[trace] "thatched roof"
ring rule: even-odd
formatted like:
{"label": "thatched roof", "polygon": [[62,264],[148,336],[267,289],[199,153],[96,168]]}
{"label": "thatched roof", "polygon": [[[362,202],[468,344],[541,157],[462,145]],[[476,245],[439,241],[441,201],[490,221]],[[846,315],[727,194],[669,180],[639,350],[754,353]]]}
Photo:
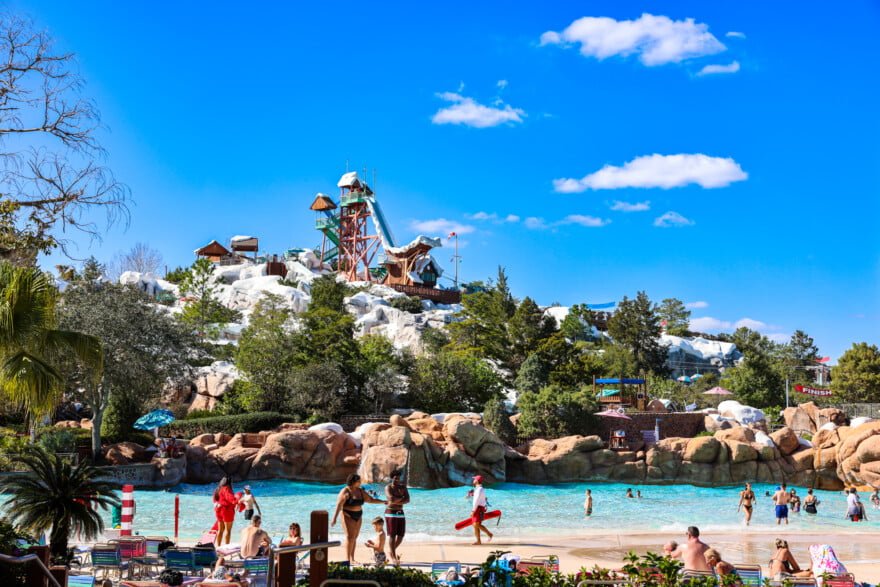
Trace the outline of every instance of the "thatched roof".
{"label": "thatched roof", "polygon": [[338,207],[328,195],[322,193],[318,193],[310,207],[311,210],[320,212],[324,211],[333,210]]}

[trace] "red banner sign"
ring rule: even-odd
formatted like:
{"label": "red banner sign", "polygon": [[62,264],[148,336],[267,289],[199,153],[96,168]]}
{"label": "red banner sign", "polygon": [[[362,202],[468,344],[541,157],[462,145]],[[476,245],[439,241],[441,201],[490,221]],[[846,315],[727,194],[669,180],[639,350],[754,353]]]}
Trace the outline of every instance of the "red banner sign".
{"label": "red banner sign", "polygon": [[815,396],[828,396],[832,395],[831,389],[824,389],[808,387],[799,384],[795,386],[795,391],[805,394]]}

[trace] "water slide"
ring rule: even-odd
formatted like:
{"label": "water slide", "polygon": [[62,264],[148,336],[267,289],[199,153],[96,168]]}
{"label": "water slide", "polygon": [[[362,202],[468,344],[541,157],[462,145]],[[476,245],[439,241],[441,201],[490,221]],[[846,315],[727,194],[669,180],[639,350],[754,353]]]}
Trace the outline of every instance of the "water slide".
{"label": "water slide", "polygon": [[395,239],[389,227],[380,205],[374,196],[369,196],[364,198],[366,202],[374,223],[376,229],[382,243],[383,247],[386,251],[395,248]]}

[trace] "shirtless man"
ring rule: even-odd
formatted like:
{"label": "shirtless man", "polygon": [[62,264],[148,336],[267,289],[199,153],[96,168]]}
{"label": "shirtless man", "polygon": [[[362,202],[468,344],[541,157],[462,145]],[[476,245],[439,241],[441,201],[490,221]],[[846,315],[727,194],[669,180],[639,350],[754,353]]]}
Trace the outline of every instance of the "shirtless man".
{"label": "shirtless man", "polygon": [[741,508],[745,513],[745,521],[748,527],[751,521],[754,503],[756,497],[753,491],[750,483],[746,483],[745,488],[740,494],[740,500],[738,506],[738,512]]}
{"label": "shirtless man", "polygon": [[781,525],[783,519],[788,526],[788,504],[790,500],[790,495],[787,490],[787,486],[784,482],[777,490],[772,498],[775,505],[775,514],[777,522],[777,525]]}
{"label": "shirtless man", "polygon": [[705,557],[705,553],[710,547],[699,539],[699,528],[692,526],[687,528],[687,542],[681,545],[668,555],[672,558],[681,558],[684,563],[684,570],[689,571],[697,571],[710,572],[712,571]]}

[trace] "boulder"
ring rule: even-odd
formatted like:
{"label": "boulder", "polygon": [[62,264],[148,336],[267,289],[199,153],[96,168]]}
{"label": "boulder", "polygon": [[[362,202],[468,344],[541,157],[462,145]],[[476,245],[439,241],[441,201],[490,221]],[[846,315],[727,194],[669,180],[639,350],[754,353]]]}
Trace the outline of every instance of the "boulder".
{"label": "boulder", "polygon": [[396,414],[392,414],[389,419],[389,423],[393,426],[401,426],[413,430],[408,421],[401,416]]}
{"label": "boulder", "polygon": [[734,464],[757,460],[758,454],[756,450],[750,444],[734,440],[727,440],[725,443],[729,449],[730,453],[730,462]]}
{"label": "boulder", "polygon": [[737,463],[732,463],[729,468],[732,482],[735,483],[743,483],[749,481],[753,481],[757,479],[758,462],[753,460]]}
{"label": "boulder", "polygon": [[623,482],[627,482],[640,483],[644,482],[647,472],[647,467],[645,463],[641,461],[632,461],[615,465],[609,475],[612,479]]}
{"label": "boulder", "polygon": [[810,470],[814,468],[814,462],[815,456],[812,450],[806,449],[808,450],[802,450],[794,453],[789,457],[794,468],[797,472]]}
{"label": "boulder", "polygon": [[813,402],[809,402],[799,405],[786,408],[782,411],[782,416],[786,426],[794,430],[813,433],[817,430],[818,408]]}
{"label": "boulder", "polygon": [[716,461],[721,444],[717,439],[711,436],[691,438],[683,455],[684,461],[690,461],[694,463],[712,463]]}
{"label": "boulder", "polygon": [[770,437],[776,446],[783,455],[789,455],[799,448],[799,442],[798,437],[792,429],[786,426],[770,434]]}
{"label": "boulder", "polygon": [[224,361],[217,361],[208,366],[197,369],[191,385],[195,392],[187,411],[204,410],[213,410],[218,400],[230,390],[235,382],[240,376],[238,371],[232,363]]}
{"label": "boulder", "polygon": [[712,465],[700,462],[693,462],[686,460],[681,463],[676,481],[680,483],[688,483],[698,485],[704,485],[709,484],[712,480],[714,468]]}
{"label": "boulder", "polygon": [[355,447],[354,440],[347,434],[340,434],[331,430],[317,430],[301,431],[295,430],[272,434],[266,439],[266,443],[256,454],[250,468],[250,477],[257,479],[280,478],[295,480],[306,480],[330,483],[339,483],[344,481],[348,475],[355,472],[358,467],[344,461],[344,454]]}
{"label": "boulder", "polygon": [[818,410],[817,424],[820,426],[828,422],[832,423],[838,426],[844,426],[847,422],[847,415],[841,410],[837,408],[826,408]]}
{"label": "boulder", "polygon": [[719,440],[731,440],[746,443],[755,442],[755,433],[752,429],[745,427],[737,427],[727,430],[722,430],[715,433],[715,438]]}
{"label": "boulder", "polygon": [[109,464],[115,466],[147,462],[149,459],[145,447],[133,442],[121,442],[107,447],[104,457]]}
{"label": "boulder", "polygon": [[80,428],[87,429],[91,430],[93,427],[93,423],[91,419],[84,418],[80,420]]}
{"label": "boulder", "polygon": [[189,445],[196,447],[204,447],[212,445],[216,446],[215,435],[210,433],[206,433],[197,436],[190,440]]}

